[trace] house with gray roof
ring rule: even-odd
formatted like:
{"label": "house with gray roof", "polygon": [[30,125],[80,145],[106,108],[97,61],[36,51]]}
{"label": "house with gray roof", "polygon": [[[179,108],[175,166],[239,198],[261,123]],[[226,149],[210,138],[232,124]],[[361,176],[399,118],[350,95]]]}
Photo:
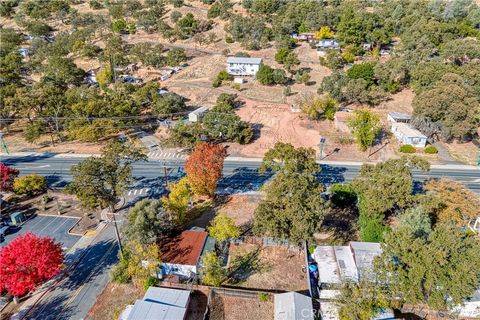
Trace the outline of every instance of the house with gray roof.
{"label": "house with gray roof", "polygon": [[314,320],[314,313],[311,298],[296,292],[286,292],[288,293],[276,294],[274,296],[274,320]]}
{"label": "house with gray roof", "polygon": [[230,75],[237,76],[255,76],[259,69],[262,63],[262,58],[240,57],[228,57],[227,62],[227,71]]}
{"label": "house with gray roof", "polygon": [[131,305],[126,308],[119,318],[121,320],[181,320],[186,319],[190,297],[190,292],[186,290],[182,290],[170,288],[150,287],[145,294],[142,300],[137,300],[133,306]]}

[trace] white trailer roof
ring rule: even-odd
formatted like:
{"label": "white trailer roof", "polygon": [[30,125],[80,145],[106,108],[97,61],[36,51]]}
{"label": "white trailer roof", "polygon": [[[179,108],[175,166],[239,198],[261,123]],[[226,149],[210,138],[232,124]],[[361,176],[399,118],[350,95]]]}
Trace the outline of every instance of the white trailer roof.
{"label": "white trailer roof", "polygon": [[257,65],[261,64],[262,60],[261,58],[242,57],[228,57],[227,59],[227,63],[230,64],[253,64]]}

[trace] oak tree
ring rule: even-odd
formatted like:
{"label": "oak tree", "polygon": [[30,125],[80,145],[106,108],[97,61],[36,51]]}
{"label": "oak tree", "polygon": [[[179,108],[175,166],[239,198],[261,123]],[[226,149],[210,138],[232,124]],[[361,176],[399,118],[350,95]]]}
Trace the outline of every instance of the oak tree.
{"label": "oak tree", "polygon": [[265,197],[260,203],[254,214],[254,232],[258,235],[268,236],[280,240],[287,240],[294,244],[299,244],[302,240],[312,239],[314,234],[319,228],[328,209],[326,204],[321,195],[323,188],[315,175],[321,169],[315,161],[315,153],[313,149],[300,148],[296,149],[291,145],[279,142],[265,154],[260,171],[273,170],[277,173],[274,179],[265,186]]}
{"label": "oak tree", "polygon": [[145,199],[136,203],[134,207],[130,209],[127,215],[126,221],[122,228],[128,241],[133,240],[138,241],[142,244],[154,243],[163,235],[172,230],[173,226],[172,222],[169,216],[165,211],[160,200]]}
{"label": "oak tree", "polygon": [[117,141],[112,141],[107,146],[102,149],[102,153],[100,157],[90,157],[76,165],[72,166],[71,171],[74,180],[67,186],[67,191],[77,196],[83,206],[89,208],[105,208],[109,207],[114,213],[115,209],[115,205],[132,180],[132,163],[135,161],[145,160],[146,156],[137,149],[123,144]]}
{"label": "oak tree", "polygon": [[361,110],[356,110],[353,117],[349,120],[348,125],[351,129],[357,143],[361,150],[364,151],[373,144],[381,128],[380,123],[379,117],[371,111],[367,109],[363,109]]}
{"label": "oak tree", "polygon": [[434,309],[445,309],[463,303],[464,299],[470,297],[478,287],[480,276],[477,269],[471,266],[480,266],[480,244],[474,237],[470,236],[452,223],[439,223],[427,237],[418,237],[413,228],[407,226],[398,228],[385,236],[385,242],[382,246],[383,252],[375,261],[375,269],[381,282],[388,283],[390,295],[399,298],[401,303],[414,304],[424,303]]}

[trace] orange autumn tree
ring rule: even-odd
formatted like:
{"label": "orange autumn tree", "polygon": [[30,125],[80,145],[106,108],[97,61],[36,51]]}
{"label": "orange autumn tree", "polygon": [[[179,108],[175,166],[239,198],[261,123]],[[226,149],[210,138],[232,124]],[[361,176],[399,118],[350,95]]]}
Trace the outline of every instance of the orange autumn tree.
{"label": "orange autumn tree", "polygon": [[206,143],[202,143],[197,145],[194,151],[188,158],[185,164],[185,171],[187,175],[188,182],[194,194],[198,196],[207,196],[212,197],[214,194],[219,180],[222,176],[223,165],[226,154],[226,150],[222,145],[218,145]]}
{"label": "orange autumn tree", "polygon": [[480,198],[475,193],[468,189],[461,183],[446,179],[442,179],[438,180],[431,180],[426,183],[425,189],[439,199],[440,205],[437,214],[437,216],[440,221],[453,220],[461,225],[465,224],[479,216]]}

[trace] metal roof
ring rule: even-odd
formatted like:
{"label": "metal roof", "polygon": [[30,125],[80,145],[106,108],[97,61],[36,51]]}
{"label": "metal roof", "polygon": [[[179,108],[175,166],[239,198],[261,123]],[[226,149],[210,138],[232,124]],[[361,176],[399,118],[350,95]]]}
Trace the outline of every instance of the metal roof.
{"label": "metal roof", "polygon": [[169,305],[179,307],[185,308],[187,306],[189,299],[189,291],[176,289],[156,287],[150,287],[146,292],[143,299],[144,301],[157,303]]}
{"label": "metal roof", "polygon": [[427,139],[427,137],[418,130],[411,127],[407,124],[403,123],[395,123],[392,125],[392,129],[394,127],[399,131],[405,136],[411,138],[420,138]]}
{"label": "metal roof", "polygon": [[185,316],[186,312],[186,308],[177,307],[140,300],[137,300],[134,305],[127,319],[130,320],[183,320]]}
{"label": "metal roof", "polygon": [[196,109],[191,112],[190,113],[190,114],[194,114],[199,115],[200,113],[200,115],[208,111],[208,108],[204,106],[203,106],[201,107],[200,107]]}
{"label": "metal roof", "polygon": [[296,320],[300,319],[305,320],[314,320],[313,313],[312,301],[310,297],[300,294],[296,292],[286,292],[288,293],[276,294],[274,296],[274,311],[275,309],[274,318],[276,320]]}
{"label": "metal roof", "polygon": [[227,59],[227,63],[230,64],[253,64],[257,65],[261,64],[262,60],[261,58],[242,57],[228,57]]}
{"label": "metal roof", "polygon": [[338,266],[342,280],[358,281],[358,274],[354,258],[349,246],[335,246],[334,248],[335,254],[337,261]]}
{"label": "metal roof", "polygon": [[379,243],[365,242],[350,242],[350,246],[353,252],[353,256],[360,276],[364,276],[369,277],[373,272],[373,264],[374,258],[382,253],[381,247]]}
{"label": "metal roof", "polygon": [[313,259],[317,262],[318,266],[319,274],[319,282],[322,283],[333,284],[340,283],[340,277],[335,256],[334,248],[331,246],[317,246],[314,251],[312,255]]}
{"label": "metal roof", "polygon": [[137,300],[130,311],[128,313],[128,320],[183,320],[186,313],[190,295],[189,291],[170,288],[150,287],[145,294],[143,300]]}
{"label": "metal roof", "polygon": [[411,120],[412,116],[408,114],[399,112],[391,112],[387,115],[390,115],[393,119],[402,120]]}

